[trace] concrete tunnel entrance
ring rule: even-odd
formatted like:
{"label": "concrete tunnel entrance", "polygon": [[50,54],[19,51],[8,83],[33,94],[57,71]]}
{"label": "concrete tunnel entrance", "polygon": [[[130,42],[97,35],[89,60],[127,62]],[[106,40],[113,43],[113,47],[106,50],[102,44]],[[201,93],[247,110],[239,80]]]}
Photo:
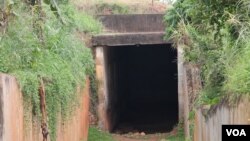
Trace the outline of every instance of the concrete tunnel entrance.
{"label": "concrete tunnel entrance", "polygon": [[107,117],[109,121],[109,130],[112,132],[122,133],[135,132],[156,133],[161,132],[170,132],[178,122],[178,92],[177,51],[171,47],[171,44],[156,44],[154,45],[124,46],[104,47],[104,55],[107,85]]}
{"label": "concrete tunnel entrance", "polygon": [[171,131],[178,122],[178,120],[183,120],[184,114],[184,101],[188,100],[185,94],[185,87],[184,89],[185,78],[183,63],[182,51],[179,47],[177,57],[177,50],[171,47],[171,41],[164,40],[166,25],[163,24],[164,14],[128,14],[124,15],[99,15],[98,18],[105,27],[103,32],[92,37],[92,44],[95,53],[96,69],[96,76],[98,84],[98,126],[103,130],[118,133],[137,132],[154,133]]}

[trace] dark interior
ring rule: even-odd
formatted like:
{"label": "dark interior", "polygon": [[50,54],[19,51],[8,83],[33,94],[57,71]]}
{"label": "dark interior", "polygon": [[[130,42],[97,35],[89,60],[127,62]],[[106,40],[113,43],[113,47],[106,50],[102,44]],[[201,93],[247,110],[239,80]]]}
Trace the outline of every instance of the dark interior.
{"label": "dark interior", "polygon": [[109,117],[110,115],[110,120],[113,125],[112,132],[126,133],[131,132],[141,132],[150,133],[167,132],[171,131],[178,122],[178,99],[177,76],[177,53],[175,49],[171,47],[171,44],[163,44],[161,45],[126,46],[112,47],[107,47],[106,51],[107,67],[108,84],[109,90],[108,90],[110,98],[108,112]]}

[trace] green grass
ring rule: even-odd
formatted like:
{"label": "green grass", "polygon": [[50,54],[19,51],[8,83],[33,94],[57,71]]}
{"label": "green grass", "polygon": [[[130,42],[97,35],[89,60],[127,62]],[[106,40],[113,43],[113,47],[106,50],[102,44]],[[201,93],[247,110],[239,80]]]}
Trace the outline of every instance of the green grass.
{"label": "green grass", "polygon": [[177,135],[171,136],[166,139],[166,141],[185,141],[184,134],[182,135]]}
{"label": "green grass", "polygon": [[234,56],[234,59],[225,67],[227,68],[225,72],[226,75],[227,73],[227,78],[225,83],[224,86],[224,91],[229,91],[227,92],[238,94],[238,95],[242,94],[249,95],[250,91],[250,68],[250,46],[249,37],[243,42],[242,49],[242,50]]}
{"label": "green grass", "polygon": [[166,141],[185,141],[184,128],[183,130],[182,124],[179,124],[177,128],[178,128],[177,134],[168,136],[166,139]]}
{"label": "green grass", "polygon": [[63,15],[65,15],[64,18],[67,23],[72,26],[76,27],[77,30],[81,32],[87,33],[94,34],[100,33],[102,29],[102,24],[91,15],[88,14],[84,11],[77,10],[76,7],[70,4],[66,5],[61,5],[60,7],[62,10]]}
{"label": "green grass", "polygon": [[94,127],[90,127],[89,130],[88,141],[114,141],[114,140],[110,134],[105,132],[100,131],[98,128]]}
{"label": "green grass", "polygon": [[115,3],[103,3],[105,2],[97,4],[97,13],[105,13],[106,10],[107,12],[107,10],[111,12],[113,14],[127,14],[131,13],[129,6],[123,4]]}
{"label": "green grass", "polygon": [[[183,48],[185,62],[195,64],[199,67],[201,74],[202,88],[199,93],[199,97],[197,97],[197,105],[214,105],[219,103],[221,99],[233,97],[236,101],[234,97],[249,96],[250,90],[250,64],[249,60],[250,58],[250,41],[249,43],[250,35],[250,28],[249,20],[250,22],[248,0],[242,0],[228,1],[222,4],[220,3],[223,1],[216,1],[184,0],[178,0],[174,5],[172,9],[168,10],[165,17],[166,26],[166,37],[173,40],[176,45]],[[198,6],[201,10],[196,10]]]}

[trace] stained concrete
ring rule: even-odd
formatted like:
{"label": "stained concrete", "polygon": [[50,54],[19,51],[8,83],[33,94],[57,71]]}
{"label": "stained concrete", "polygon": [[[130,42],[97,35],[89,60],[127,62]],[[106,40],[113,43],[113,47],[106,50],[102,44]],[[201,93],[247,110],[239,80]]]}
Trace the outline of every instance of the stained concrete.
{"label": "stained concrete", "polygon": [[[115,127],[119,121],[121,115],[117,104],[120,103],[116,96],[119,92],[118,81],[119,77],[118,75],[121,63],[114,61],[110,61],[113,55],[112,54],[116,48],[127,46],[141,47],[151,45],[152,47],[159,45],[163,46],[171,43],[171,41],[165,41],[164,38],[165,26],[163,23],[163,18],[164,14],[140,14],[138,15],[103,15],[99,17],[104,26],[104,32],[93,37],[92,41],[96,56],[96,72],[98,83],[98,92],[99,102],[98,109],[99,127],[104,130],[108,131],[112,131]],[[182,97],[179,100],[181,107],[177,108],[175,112],[177,116],[179,113],[179,118],[181,121],[183,114],[183,104]],[[182,93],[176,92],[176,96],[183,96]],[[177,61],[177,57],[175,60],[165,60],[168,61]],[[167,48],[171,48],[171,46],[164,46]],[[154,48],[151,53],[154,53]],[[178,77],[176,73],[176,79]],[[126,55],[129,57],[129,54]],[[179,53],[178,56],[179,59]]]}
{"label": "stained concrete", "polygon": [[23,141],[24,130],[23,127],[24,126],[23,121],[23,110],[22,95],[16,82],[15,78],[4,74],[0,74],[0,88],[1,106],[0,108],[2,112],[0,116],[1,116],[2,120],[1,121],[1,136],[0,141]]}
{"label": "stained concrete", "polygon": [[145,45],[162,44],[166,44],[171,42],[169,42],[164,40],[164,37],[165,33],[163,32],[147,32],[145,33],[141,32],[139,33],[112,33],[97,35],[93,39],[93,45],[94,47],[99,46],[111,46],[115,47],[116,46],[133,45],[137,45],[137,46],[141,45]]}
{"label": "stained concrete", "polygon": [[[109,60],[112,49],[124,46],[134,45],[134,47],[140,47],[144,45],[165,44],[171,43],[171,41],[163,41],[163,33],[165,28],[163,22],[163,15],[109,15],[102,15],[100,18],[105,27],[104,33],[94,36],[92,41],[95,48],[97,65],[96,65],[98,84],[99,88],[98,92],[99,98],[99,126],[104,130],[111,131],[117,122],[120,116],[113,116],[114,111],[120,112],[115,109],[117,108],[112,106],[120,102],[114,102],[114,95],[111,91],[117,92],[117,88],[109,87],[110,84],[116,84],[117,80],[117,67],[115,67],[121,63],[116,63],[112,65]],[[195,141],[221,141],[221,124],[249,124],[250,118],[249,109],[245,107],[249,107],[249,98],[243,98],[235,107],[229,106],[225,103],[214,108],[209,112],[207,117],[203,114],[204,109],[200,108],[196,110],[194,138]],[[202,86],[200,75],[200,67],[190,64],[186,64],[184,61],[183,46],[177,46],[178,76],[178,109],[179,121],[184,121],[185,138],[190,138],[190,130],[189,116],[190,110],[194,108],[194,102],[197,97]],[[205,109],[206,111],[210,109]]]}
{"label": "stained concrete", "polygon": [[[31,107],[30,109],[26,109],[24,114],[23,101],[23,97],[16,79],[12,76],[4,74],[0,74],[0,94],[1,106],[0,108],[2,112],[0,116],[2,119],[0,123],[0,128],[1,128],[0,132],[1,136],[0,137],[0,141],[42,141],[42,133],[39,119],[33,117]],[[57,122],[58,122],[57,133],[57,141],[87,141],[89,122],[88,117],[89,119],[89,86],[90,84],[87,78],[84,90],[80,90],[78,87],[79,98],[81,98],[80,105],[72,115],[66,122],[62,122],[62,120],[59,115]],[[26,118],[23,117],[25,113]],[[47,140],[50,141],[50,139]]]}
{"label": "stained concrete", "polygon": [[130,15],[99,15],[98,17],[102,24],[104,25],[106,34],[107,33],[123,33],[150,32],[161,32],[165,30],[165,27],[163,21],[164,14],[132,14]]}
{"label": "stained concrete", "polygon": [[4,117],[3,108],[4,108],[3,105],[3,86],[1,85],[1,81],[0,83],[0,140],[2,140],[3,136],[3,130],[4,132],[3,127],[4,119],[3,115]]}
{"label": "stained concrete", "polygon": [[98,88],[98,108],[98,117],[99,121],[98,122],[98,126],[102,129],[108,131],[111,129],[110,120],[107,115],[108,103],[108,97],[107,80],[107,67],[105,64],[104,48],[100,47],[96,47],[95,50],[96,57],[95,61],[96,67],[96,76]]}
{"label": "stained concrete", "polygon": [[205,108],[207,107],[202,107],[196,110],[195,113],[194,135],[194,141],[221,141],[222,139],[222,125],[225,124],[238,124],[249,125],[250,123],[250,108],[249,110],[250,104],[250,97],[246,96],[240,99],[236,105],[233,105],[229,106],[227,101],[221,104],[217,105],[210,109]]}
{"label": "stained concrete", "polygon": [[104,26],[104,32],[94,36],[93,35],[92,41],[93,47],[104,46],[112,46],[133,45],[137,45],[158,44],[162,44],[171,43],[171,41],[168,41],[164,40],[165,27],[166,27],[163,22],[163,20],[164,14],[136,14],[132,15],[105,15],[99,16],[100,21],[101,21]]}
{"label": "stained concrete", "polygon": [[183,58],[182,50],[180,48],[178,54],[178,80],[179,100],[179,118],[181,118],[183,122],[184,126],[184,133],[186,138],[189,139],[190,137],[190,124],[189,115],[191,110],[195,108],[194,103],[195,105],[195,101],[198,97],[199,91],[200,91],[202,87],[200,75],[200,69],[198,66],[191,64],[185,63],[181,61]]}

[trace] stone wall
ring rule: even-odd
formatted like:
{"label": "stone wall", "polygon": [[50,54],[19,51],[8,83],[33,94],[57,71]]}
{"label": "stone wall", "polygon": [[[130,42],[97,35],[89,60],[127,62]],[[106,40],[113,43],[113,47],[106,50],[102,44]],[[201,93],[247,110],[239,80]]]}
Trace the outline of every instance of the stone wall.
{"label": "stone wall", "polygon": [[[42,137],[40,123],[36,118],[32,117],[32,111],[25,109],[25,112],[27,119],[24,118],[24,114],[22,94],[21,93],[15,78],[11,76],[3,74],[0,74],[0,141],[42,141]],[[69,121],[63,124],[58,116],[57,141],[87,141],[88,130],[89,124],[89,118],[88,120],[89,114],[89,87],[90,83],[87,78],[84,90],[78,90],[81,95],[81,102],[79,107],[73,114]]]}

